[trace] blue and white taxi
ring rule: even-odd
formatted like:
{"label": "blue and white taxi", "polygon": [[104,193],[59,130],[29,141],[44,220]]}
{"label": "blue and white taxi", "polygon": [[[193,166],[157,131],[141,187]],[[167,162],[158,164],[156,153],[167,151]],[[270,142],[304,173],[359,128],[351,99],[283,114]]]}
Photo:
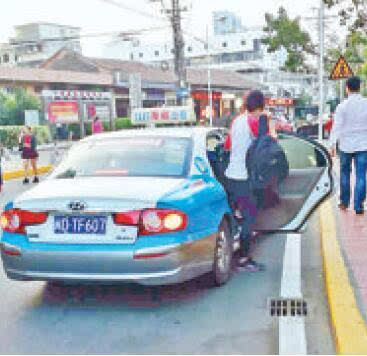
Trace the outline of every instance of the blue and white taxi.
{"label": "blue and white taxi", "polygon": [[[75,144],[44,181],[7,204],[1,218],[2,231],[1,244],[1,255],[6,275],[14,280],[83,281],[127,281],[150,285],[179,283],[209,272],[218,286],[230,279],[233,250],[236,246],[232,214],[222,182],[222,174],[218,168],[217,146],[223,143],[225,133],[224,129],[188,127],[184,128],[129,130],[91,136]],[[276,207],[260,211],[256,226],[257,231],[294,231],[300,228],[314,208],[332,191],[331,162],[327,152],[320,145],[289,134],[281,134],[278,138],[286,153],[290,164],[290,175],[279,187],[280,202]]]}

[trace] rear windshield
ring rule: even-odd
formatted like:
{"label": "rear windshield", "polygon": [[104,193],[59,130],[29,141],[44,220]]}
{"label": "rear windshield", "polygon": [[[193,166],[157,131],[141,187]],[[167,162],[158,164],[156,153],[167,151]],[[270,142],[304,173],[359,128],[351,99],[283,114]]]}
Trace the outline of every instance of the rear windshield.
{"label": "rear windshield", "polygon": [[105,139],[81,143],[75,146],[71,149],[66,157],[56,168],[50,178],[70,178],[86,176],[129,176],[140,177],[144,176],[161,177],[182,177],[188,174],[191,157],[191,140],[183,138],[145,137],[143,138]]}

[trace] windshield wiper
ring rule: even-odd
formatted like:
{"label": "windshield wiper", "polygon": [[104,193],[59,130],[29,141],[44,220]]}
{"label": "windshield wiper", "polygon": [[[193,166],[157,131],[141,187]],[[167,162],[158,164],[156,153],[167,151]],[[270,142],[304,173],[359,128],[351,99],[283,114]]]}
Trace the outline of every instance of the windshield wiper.
{"label": "windshield wiper", "polygon": [[69,169],[64,172],[56,176],[57,179],[68,179],[75,178],[76,174],[76,170],[72,169]]}

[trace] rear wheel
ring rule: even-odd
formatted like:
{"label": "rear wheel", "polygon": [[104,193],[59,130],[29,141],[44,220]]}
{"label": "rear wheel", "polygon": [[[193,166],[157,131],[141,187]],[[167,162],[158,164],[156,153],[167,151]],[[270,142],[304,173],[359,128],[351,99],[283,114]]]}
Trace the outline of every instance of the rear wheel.
{"label": "rear wheel", "polygon": [[214,255],[213,274],[214,283],[216,286],[220,286],[226,283],[230,279],[232,270],[233,247],[232,240],[230,232],[229,225],[226,219],[223,219],[220,225],[218,233]]}

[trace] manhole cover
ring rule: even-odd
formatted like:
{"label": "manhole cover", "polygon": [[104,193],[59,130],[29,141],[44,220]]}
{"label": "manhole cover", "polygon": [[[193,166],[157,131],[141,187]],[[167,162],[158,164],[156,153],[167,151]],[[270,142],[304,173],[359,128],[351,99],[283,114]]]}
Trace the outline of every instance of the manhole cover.
{"label": "manhole cover", "polygon": [[283,298],[277,298],[275,299],[270,299],[269,306],[269,312],[271,317],[278,317],[285,316],[292,317],[307,316],[308,314],[307,302],[303,299]]}

